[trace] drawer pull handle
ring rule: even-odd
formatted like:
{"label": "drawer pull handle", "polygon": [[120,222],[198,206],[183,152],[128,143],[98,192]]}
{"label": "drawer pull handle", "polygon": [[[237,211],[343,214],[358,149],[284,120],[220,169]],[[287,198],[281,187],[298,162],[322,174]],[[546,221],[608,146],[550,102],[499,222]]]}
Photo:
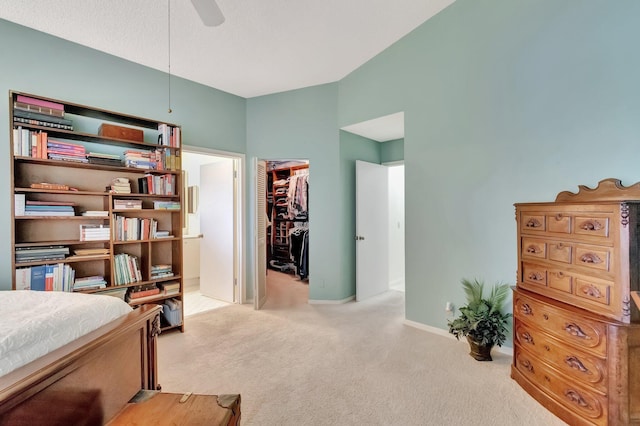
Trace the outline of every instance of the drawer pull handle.
{"label": "drawer pull handle", "polygon": [[521,336],[522,340],[529,344],[535,345],[534,344],[534,340],[532,336],[527,332],[525,332],[521,334]]}
{"label": "drawer pull handle", "polygon": [[591,409],[591,408],[587,402],[577,391],[571,389],[567,389],[564,393],[567,398],[572,402],[580,406],[580,407],[587,408]]}
{"label": "drawer pull handle", "polygon": [[535,372],[534,371],[534,368],[530,361],[528,360],[524,360],[521,364],[523,367],[531,373]]}
{"label": "drawer pull handle", "polygon": [[544,277],[543,274],[542,274],[538,272],[533,272],[529,274],[528,278],[533,281],[543,281]]}
{"label": "drawer pull handle", "polygon": [[560,271],[556,273],[556,274],[558,278],[562,278],[564,277],[564,273]]}
{"label": "drawer pull handle", "polygon": [[524,225],[529,228],[538,228],[542,226],[542,224],[538,219],[532,218]]}
{"label": "drawer pull handle", "polygon": [[557,245],[556,243],[556,248],[559,250],[561,250],[565,247],[563,243],[558,243]]}
{"label": "drawer pull handle", "polygon": [[524,303],[526,304],[521,305],[521,311],[523,315],[533,315],[533,312],[529,304]]}
{"label": "drawer pull handle", "polygon": [[574,323],[570,323],[565,326],[565,331],[569,333],[570,335],[581,338],[587,340],[591,340],[591,337],[584,333],[582,329],[576,324]]}
{"label": "drawer pull handle", "polygon": [[585,254],[581,256],[580,260],[584,263],[593,264],[597,264],[602,263],[602,259],[594,253],[585,253]]}
{"label": "drawer pull handle", "polygon": [[582,292],[586,295],[593,298],[599,298],[603,297],[601,291],[596,287],[592,285],[586,285],[582,287]]}
{"label": "drawer pull handle", "polygon": [[550,347],[547,345],[545,345],[544,348],[546,351],[550,351]]}
{"label": "drawer pull handle", "polygon": [[549,318],[548,314],[543,314],[543,318],[546,320],[549,320]]}
{"label": "drawer pull handle", "polygon": [[590,220],[582,223],[580,227],[584,230],[589,231],[597,231],[602,229],[603,227],[601,223],[596,220]]}
{"label": "drawer pull handle", "polygon": [[530,245],[527,249],[526,251],[529,253],[536,254],[541,253],[542,251],[538,246],[534,245]]}
{"label": "drawer pull handle", "polygon": [[591,374],[591,373],[584,365],[579,359],[578,357],[574,356],[568,356],[566,357],[565,358],[565,363],[571,368],[578,370],[583,373],[586,373]]}
{"label": "drawer pull handle", "polygon": [[555,218],[557,221],[561,221],[563,218],[563,214],[561,213],[557,213],[559,214],[556,214]]}

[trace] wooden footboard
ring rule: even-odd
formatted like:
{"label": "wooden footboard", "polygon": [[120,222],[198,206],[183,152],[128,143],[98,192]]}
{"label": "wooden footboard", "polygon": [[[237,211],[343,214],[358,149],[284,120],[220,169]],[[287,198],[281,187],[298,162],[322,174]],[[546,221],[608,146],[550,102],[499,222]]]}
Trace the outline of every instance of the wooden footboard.
{"label": "wooden footboard", "polygon": [[100,424],[109,420],[141,389],[158,389],[156,350],[156,338],[160,331],[159,305],[145,305],[132,312],[0,378],[0,425],[27,424],[31,425],[46,424]]}

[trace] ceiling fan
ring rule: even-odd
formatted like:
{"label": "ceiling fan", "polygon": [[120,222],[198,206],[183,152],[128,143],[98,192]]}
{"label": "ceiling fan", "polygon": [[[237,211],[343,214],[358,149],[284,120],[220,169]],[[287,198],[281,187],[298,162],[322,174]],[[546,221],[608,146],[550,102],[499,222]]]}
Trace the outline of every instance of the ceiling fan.
{"label": "ceiling fan", "polygon": [[190,0],[199,15],[205,26],[217,26],[222,24],[226,19],[223,14],[215,0]]}

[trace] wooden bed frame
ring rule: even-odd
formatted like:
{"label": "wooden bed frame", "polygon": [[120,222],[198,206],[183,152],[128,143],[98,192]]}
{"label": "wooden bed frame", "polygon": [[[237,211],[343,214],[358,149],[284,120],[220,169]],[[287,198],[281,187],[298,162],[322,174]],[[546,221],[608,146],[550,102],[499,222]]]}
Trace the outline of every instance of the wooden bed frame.
{"label": "wooden bed frame", "polygon": [[159,305],[145,305],[100,328],[0,378],[0,425],[77,424],[102,424],[110,419],[141,389],[159,390],[157,379],[156,339],[160,331]]}

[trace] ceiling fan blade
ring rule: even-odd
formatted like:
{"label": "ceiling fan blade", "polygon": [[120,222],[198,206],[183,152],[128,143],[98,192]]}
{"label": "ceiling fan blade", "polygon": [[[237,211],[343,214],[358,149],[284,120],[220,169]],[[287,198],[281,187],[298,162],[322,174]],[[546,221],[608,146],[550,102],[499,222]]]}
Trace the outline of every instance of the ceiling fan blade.
{"label": "ceiling fan blade", "polygon": [[205,26],[217,26],[221,24],[226,20],[215,0],[191,0],[191,2],[198,13]]}

